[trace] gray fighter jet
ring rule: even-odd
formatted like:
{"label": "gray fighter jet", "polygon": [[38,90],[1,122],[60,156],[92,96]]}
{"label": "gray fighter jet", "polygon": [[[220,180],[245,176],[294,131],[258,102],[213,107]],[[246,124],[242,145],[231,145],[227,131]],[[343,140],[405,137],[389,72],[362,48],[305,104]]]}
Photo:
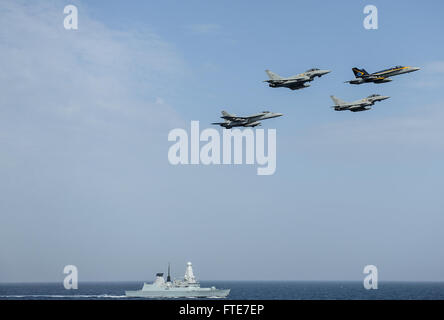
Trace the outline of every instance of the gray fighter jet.
{"label": "gray fighter jet", "polygon": [[270,79],[263,82],[268,82],[269,87],[286,87],[292,90],[297,90],[311,86],[306,82],[310,82],[316,77],[320,77],[331,72],[330,70],[322,70],[315,68],[306,71],[297,75],[286,78],[284,78],[276,74],[269,70],[265,71],[268,75]]}
{"label": "gray fighter jet", "polygon": [[269,111],[264,111],[260,113],[253,115],[245,117],[239,117],[235,115],[230,114],[226,111],[222,111],[222,116],[221,118],[225,119],[225,122],[221,122],[211,123],[214,125],[219,125],[227,129],[231,129],[233,127],[255,127],[261,125],[261,120],[264,120],[279,117],[283,115],[282,113],[273,113]]}
{"label": "gray fighter jet", "polygon": [[357,67],[352,68],[356,79],[348,81],[345,83],[355,84],[359,84],[371,82],[379,84],[380,83],[385,83],[393,80],[388,77],[412,72],[420,70],[420,68],[407,66],[396,66],[391,68],[380,71],[370,74],[364,69],[355,68]]}
{"label": "gray fighter jet", "polygon": [[336,105],[331,108],[333,108],[337,111],[343,111],[348,110],[353,112],[357,112],[370,110],[372,105],[376,102],[384,100],[389,98],[389,96],[384,96],[376,94],[373,94],[369,96],[360,100],[359,100],[352,102],[346,102],[334,96],[330,96],[332,100],[333,100],[335,104]]}

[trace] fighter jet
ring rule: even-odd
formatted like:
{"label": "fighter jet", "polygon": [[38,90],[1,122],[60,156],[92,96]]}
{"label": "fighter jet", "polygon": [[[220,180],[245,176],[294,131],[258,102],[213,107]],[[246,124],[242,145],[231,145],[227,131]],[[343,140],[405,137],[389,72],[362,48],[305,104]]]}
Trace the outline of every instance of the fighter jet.
{"label": "fighter jet", "polygon": [[376,94],[372,94],[366,98],[352,102],[346,102],[334,96],[330,96],[332,100],[333,100],[335,104],[336,105],[331,108],[333,108],[337,111],[343,111],[348,110],[353,112],[357,112],[370,110],[372,105],[376,102],[384,100],[389,98],[389,96],[384,96]]}
{"label": "fighter jet", "polygon": [[407,66],[396,66],[391,68],[380,71],[370,74],[364,69],[355,68],[357,67],[352,68],[356,79],[348,81],[345,83],[355,84],[359,84],[371,82],[379,84],[380,83],[385,83],[393,80],[388,77],[413,72],[421,69],[420,68]]}
{"label": "fighter jet", "polygon": [[221,118],[225,119],[225,122],[221,122],[211,123],[214,125],[219,125],[227,129],[231,129],[233,127],[255,127],[261,125],[261,120],[264,120],[282,116],[282,113],[273,113],[269,111],[264,111],[260,113],[253,115],[245,117],[239,117],[235,115],[230,114],[226,111],[222,111],[222,116]]}
{"label": "fighter jet", "polygon": [[310,82],[316,77],[320,77],[331,72],[330,70],[322,70],[315,68],[306,71],[297,75],[286,78],[284,78],[276,74],[269,70],[264,70],[268,75],[270,79],[263,82],[268,82],[269,87],[286,87],[292,90],[297,90],[311,86],[305,82]]}

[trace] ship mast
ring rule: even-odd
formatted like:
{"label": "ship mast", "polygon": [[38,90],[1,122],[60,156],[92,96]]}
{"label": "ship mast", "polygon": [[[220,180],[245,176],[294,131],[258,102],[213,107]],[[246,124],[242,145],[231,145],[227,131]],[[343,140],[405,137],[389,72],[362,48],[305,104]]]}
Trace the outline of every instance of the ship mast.
{"label": "ship mast", "polygon": [[167,282],[171,282],[170,271],[170,263],[168,263],[168,269]]}

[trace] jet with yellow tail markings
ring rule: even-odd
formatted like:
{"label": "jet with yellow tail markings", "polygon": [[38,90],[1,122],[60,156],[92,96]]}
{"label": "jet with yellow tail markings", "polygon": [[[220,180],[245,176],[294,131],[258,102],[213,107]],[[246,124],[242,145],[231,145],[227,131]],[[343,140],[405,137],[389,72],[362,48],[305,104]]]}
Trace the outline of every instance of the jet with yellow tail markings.
{"label": "jet with yellow tail markings", "polygon": [[361,84],[370,82],[379,84],[380,83],[384,83],[392,81],[389,77],[398,75],[412,72],[420,70],[420,68],[408,66],[396,66],[391,68],[380,71],[370,74],[364,69],[360,69],[356,67],[352,68],[355,75],[355,79],[345,82],[352,84]]}

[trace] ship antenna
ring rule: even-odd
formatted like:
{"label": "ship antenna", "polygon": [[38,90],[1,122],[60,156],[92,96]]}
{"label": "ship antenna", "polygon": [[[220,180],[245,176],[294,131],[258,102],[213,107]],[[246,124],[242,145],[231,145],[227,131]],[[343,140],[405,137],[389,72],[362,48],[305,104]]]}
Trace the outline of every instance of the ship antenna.
{"label": "ship antenna", "polygon": [[170,263],[168,263],[168,271],[167,282],[171,282],[170,271]]}

